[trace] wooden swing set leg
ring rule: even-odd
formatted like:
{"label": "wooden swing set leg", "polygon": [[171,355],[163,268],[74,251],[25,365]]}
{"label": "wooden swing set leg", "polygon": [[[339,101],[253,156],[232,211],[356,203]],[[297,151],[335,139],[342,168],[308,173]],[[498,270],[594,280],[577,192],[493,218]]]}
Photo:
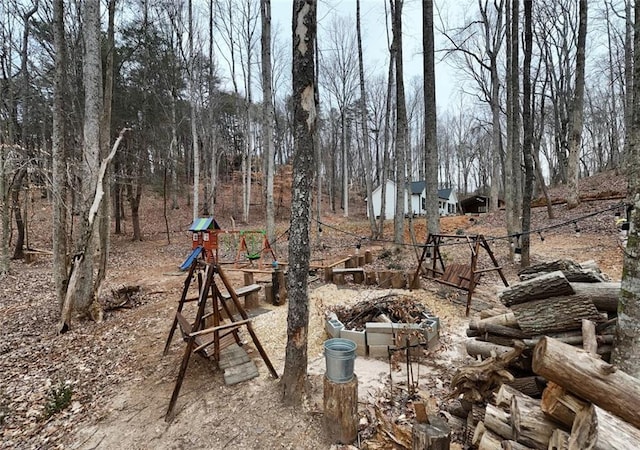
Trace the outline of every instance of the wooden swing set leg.
{"label": "wooden swing set leg", "polygon": [[181,387],[188,365],[193,348],[195,337],[190,337],[186,346],[181,365],[179,373],[173,392],[166,415],[165,416],[165,421],[169,423],[173,420],[174,416],[173,412]]}
{"label": "wooden swing set leg", "polygon": [[[197,262],[195,260],[191,265],[189,271],[185,280],[181,297],[177,310],[178,313],[182,311],[187,294],[191,283],[191,279],[193,275]],[[163,357],[167,355],[173,336],[178,325],[178,319],[177,313],[174,317],[173,323],[168,336],[163,352]]]}

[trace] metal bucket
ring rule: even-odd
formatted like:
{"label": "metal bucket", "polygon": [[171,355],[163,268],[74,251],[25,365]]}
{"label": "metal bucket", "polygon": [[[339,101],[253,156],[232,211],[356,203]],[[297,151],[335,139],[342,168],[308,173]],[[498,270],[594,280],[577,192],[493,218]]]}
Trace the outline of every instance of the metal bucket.
{"label": "metal bucket", "polygon": [[357,344],[349,339],[337,338],[332,338],[324,342],[324,349],[326,364],[326,376],[332,381],[338,383],[344,383],[348,382],[353,378],[354,370],[354,363],[356,356],[356,350]]}

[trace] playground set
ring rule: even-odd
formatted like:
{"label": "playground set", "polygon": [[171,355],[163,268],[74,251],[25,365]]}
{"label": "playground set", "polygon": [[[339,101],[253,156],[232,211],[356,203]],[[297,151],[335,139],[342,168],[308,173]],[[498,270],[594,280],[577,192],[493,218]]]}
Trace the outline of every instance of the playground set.
{"label": "playground set", "polygon": [[179,268],[183,271],[188,270],[194,260],[200,259],[210,264],[233,264],[236,268],[244,266],[253,266],[256,261],[259,268],[266,267],[274,263],[277,259],[264,230],[222,230],[214,218],[197,218],[188,229],[192,234],[192,251]]}

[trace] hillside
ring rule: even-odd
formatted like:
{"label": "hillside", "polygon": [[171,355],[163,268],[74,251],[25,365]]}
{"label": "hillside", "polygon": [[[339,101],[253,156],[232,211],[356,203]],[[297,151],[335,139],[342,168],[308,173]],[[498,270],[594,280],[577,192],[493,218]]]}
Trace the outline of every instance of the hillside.
{"label": "hillside", "polygon": [[[124,286],[139,286],[141,290],[126,306],[107,311],[101,324],[75,319],[71,332],[56,336],[57,307],[53,294],[49,256],[41,256],[31,264],[13,260],[11,274],[0,287],[0,319],[3,332],[0,344],[0,368],[4,381],[0,387],[0,448],[299,448],[318,449],[328,447],[322,432],[322,342],[326,339],[322,318],[327,306],[352,303],[370,297],[374,291],[351,285],[344,288],[325,284],[316,275],[309,280],[312,302],[309,336],[310,395],[301,412],[281,406],[278,387],[255,352],[251,353],[260,371],[259,378],[233,386],[225,386],[219,369],[199,356],[192,359],[178,404],[178,418],[169,426],[162,420],[176,376],[183,346],[176,337],[166,358],[160,357],[185,277],[176,270],[191,248],[189,227],[191,208],[185,203],[177,210],[169,211],[169,235],[165,234],[162,198],[148,191],[142,201],[143,242],[131,242],[128,221],[122,235],[112,237],[108,279],[100,300],[106,305],[113,305],[112,291]],[[544,230],[532,236],[532,258],[537,261],[563,257],[578,261],[595,260],[609,277],[620,279],[622,262],[619,233],[614,223],[614,206],[625,190],[623,178],[608,172],[583,181],[580,188],[594,199],[602,196],[608,199],[589,201],[570,211],[560,204],[554,206],[555,220],[547,220],[545,207],[533,209],[533,228]],[[420,389],[431,392],[443,407],[452,371],[467,358],[459,349],[466,320],[458,291],[425,281],[425,289],[407,293],[440,316],[442,324],[442,347],[430,353],[426,370],[420,373]],[[355,252],[358,244],[377,255],[374,266],[416,268],[416,250],[409,244],[401,253],[382,252],[391,246],[389,240],[370,242],[361,199],[352,197],[354,217],[347,218],[323,212],[321,237],[314,230],[312,259],[317,263],[333,261]],[[488,239],[509,280],[514,280],[517,267],[508,261],[508,248],[502,212],[478,217],[445,217],[440,224],[447,234],[483,233]],[[282,373],[286,340],[286,307],[262,303],[253,325],[278,373]],[[369,413],[376,398],[387,396],[388,364],[380,366],[363,359],[356,368],[366,402],[361,405],[366,430],[372,429]],[[29,214],[31,247],[51,249],[50,205],[44,199],[34,198]],[[225,186],[216,218],[224,229],[231,228],[236,192],[231,183]],[[286,261],[287,183],[284,177],[276,249],[279,260]],[[473,305],[491,304],[499,281],[489,275],[483,279]],[[70,405],[47,418],[53,388],[64,391],[72,392]],[[260,196],[256,186],[251,224],[235,224],[240,229],[258,229],[262,226]],[[470,252],[466,244],[446,247],[446,259],[452,262],[468,262]],[[423,243],[426,237],[424,219],[415,219],[413,225],[416,243]],[[562,199],[563,187],[553,188],[552,197]],[[234,282],[241,283],[241,273],[229,271]],[[392,237],[392,221],[388,221],[385,237]],[[407,225],[406,244],[412,241]]]}

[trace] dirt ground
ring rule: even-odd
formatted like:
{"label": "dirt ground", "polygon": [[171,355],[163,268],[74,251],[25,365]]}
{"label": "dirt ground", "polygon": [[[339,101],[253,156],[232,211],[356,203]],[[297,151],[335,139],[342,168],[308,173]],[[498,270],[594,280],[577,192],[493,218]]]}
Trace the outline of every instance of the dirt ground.
{"label": "dirt ground", "polygon": [[[175,336],[167,356],[161,356],[184,281],[184,274],[176,271],[191,246],[185,219],[175,221],[171,245],[153,220],[145,221],[145,241],[132,243],[127,236],[114,236],[110,257],[110,269],[103,297],[110,297],[112,289],[129,285],[140,285],[141,293],[129,307],[108,311],[100,324],[76,319],[70,332],[56,336],[57,307],[53,293],[49,257],[43,256],[31,264],[12,262],[12,274],[0,283],[0,325],[3,331],[0,346],[0,448],[141,449],[220,448],[249,449],[279,448],[296,449],[324,449],[332,446],[322,431],[322,398],[324,315],[329,306],[349,304],[390,293],[382,289],[368,289],[350,284],[343,288],[324,284],[319,276],[310,277],[309,390],[301,410],[282,406],[278,381],[273,379],[246,334],[249,351],[259,370],[259,378],[228,387],[214,363],[199,356],[192,357],[176,408],[176,418],[170,424],[163,421],[182,357],[183,342]],[[450,377],[466,359],[463,349],[467,319],[464,314],[464,293],[424,280],[423,289],[397,292],[422,302],[441,319],[441,345],[421,358],[417,379],[418,391],[445,408]],[[594,260],[611,279],[620,279],[622,263],[618,232],[613,225],[613,211],[580,220],[581,232],[577,236],[573,225],[557,227],[532,236],[532,260],[539,261],[565,257],[577,261]],[[380,436],[370,437],[375,426],[370,405],[397,402],[406,390],[406,369],[392,366],[387,362],[357,357],[355,371],[358,376],[361,419],[358,448],[380,448]],[[364,219],[344,219],[335,215],[327,220],[335,229],[325,227],[322,239],[314,241],[314,260],[335,260],[354,252],[358,235],[366,236],[368,224]],[[268,305],[263,300],[252,324],[278,373],[282,374],[285,356],[287,307]],[[516,281],[517,266],[508,261],[509,242],[491,238],[506,233],[500,219],[492,215],[478,218],[460,217],[442,219],[442,231],[454,233],[483,233],[488,239],[510,282]],[[409,246],[399,254],[381,258],[389,242],[364,243],[362,249],[374,248],[375,264],[416,269],[416,251]],[[557,205],[558,219],[549,221],[540,207],[534,211],[535,226],[548,226],[608,208],[613,202],[592,202],[570,212]],[[484,277],[472,304],[478,308],[497,303],[495,294],[502,284],[494,274]],[[55,386],[69,386],[73,393],[68,407],[48,417],[47,408]],[[470,256],[468,246],[453,244],[443,249],[446,261],[467,262]],[[424,225],[414,224],[418,243],[425,240]],[[241,272],[229,271],[232,281],[242,285]],[[48,249],[48,238],[34,239],[36,245]],[[41,211],[35,206],[34,218],[47,214],[44,203]],[[286,255],[286,242],[278,247]],[[408,419],[399,414],[396,423]]]}

